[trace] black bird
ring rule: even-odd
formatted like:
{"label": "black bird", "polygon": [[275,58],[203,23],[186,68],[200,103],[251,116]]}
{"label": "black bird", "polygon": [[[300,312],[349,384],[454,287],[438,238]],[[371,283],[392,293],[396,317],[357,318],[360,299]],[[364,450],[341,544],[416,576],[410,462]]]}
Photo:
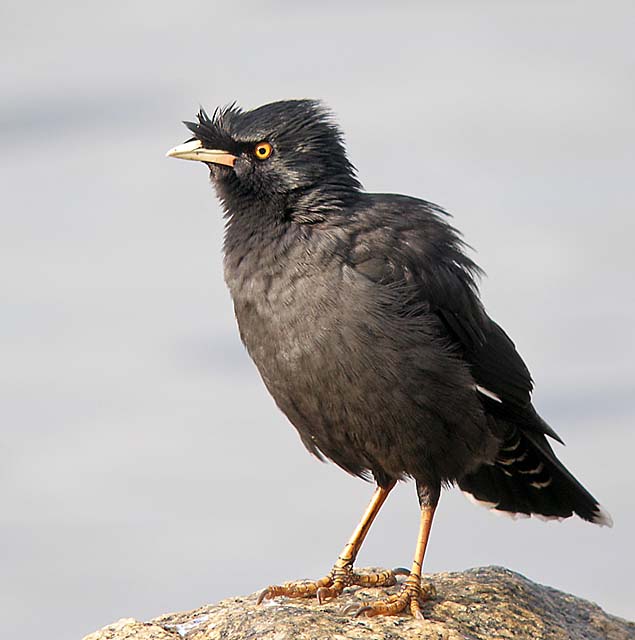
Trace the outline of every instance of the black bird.
{"label": "black bird", "polygon": [[346,153],[342,136],[329,111],[315,100],[287,100],[244,111],[234,105],[216,110],[211,118],[201,109],[195,122],[185,122],[195,138],[167,152],[172,157],[205,162],[227,219],[224,247],[225,278],[232,297],[241,337],[276,403],[294,425],[307,449],[319,458],[327,457],[349,473],[376,481],[377,488],[363,518],[327,576],[314,582],[300,581],[266,588],[259,598],[317,596],[319,600],[336,596],[348,585],[394,585],[395,571],[362,576],[353,570],[354,560],[375,516],[397,480],[414,478],[421,508],[421,523],[414,561],[399,595],[363,607],[357,615],[394,614],[408,609],[421,618],[421,568],[431,524],[442,486],[456,484],[474,499],[497,511],[563,519],[575,514],[586,521],[611,526],[610,516],[557,458],[546,436],[563,442],[531,405],[532,376],[506,333],[485,312],[477,290],[478,266],[467,256],[460,233],[450,225],[443,209],[429,202],[407,196],[364,193]]}

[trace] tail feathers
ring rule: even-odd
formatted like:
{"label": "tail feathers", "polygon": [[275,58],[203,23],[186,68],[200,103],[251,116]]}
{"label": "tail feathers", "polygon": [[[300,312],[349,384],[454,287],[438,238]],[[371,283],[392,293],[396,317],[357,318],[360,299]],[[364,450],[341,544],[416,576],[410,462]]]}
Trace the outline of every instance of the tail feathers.
{"label": "tail feathers", "polygon": [[604,526],[612,526],[611,517],[591,494],[582,486],[557,458],[543,434],[513,428],[503,443],[494,464],[483,465],[459,481],[460,488],[476,500],[498,511],[519,515],[535,515],[549,519],[564,519],[576,514],[582,519]]}

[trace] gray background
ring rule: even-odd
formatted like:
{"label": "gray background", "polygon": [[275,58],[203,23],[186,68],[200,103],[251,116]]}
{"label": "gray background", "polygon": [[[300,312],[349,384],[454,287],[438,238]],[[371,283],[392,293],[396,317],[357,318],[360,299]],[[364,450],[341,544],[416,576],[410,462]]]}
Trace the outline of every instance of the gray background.
{"label": "gray background", "polygon": [[[448,207],[489,275],[481,287],[487,308],[513,337],[537,379],[536,405],[570,446],[557,452],[616,518],[611,531],[573,520],[561,524],[502,519],[468,503],[456,490],[443,495],[425,569],[432,572],[495,563],[596,601],[613,613],[635,618],[632,581],[634,410],[633,272],[635,108],[633,2],[469,2],[392,4],[321,2],[318,8],[300,8],[299,3],[5,2],[0,19],[2,101],[0,105],[1,220],[0,247],[1,318],[0,609],[3,637],[75,638],[122,616],[145,618],[248,592],[285,579],[320,576],[330,568],[373,488],[311,458],[265,391],[239,341],[221,274],[222,219],[203,166],[165,159],[165,150],[189,137],[179,120],[192,118],[200,102],[210,108],[236,99],[246,108],[284,97],[321,97],[335,110],[366,189],[419,195]],[[396,490],[364,546],[361,564],[410,565],[419,512],[412,484]]]}

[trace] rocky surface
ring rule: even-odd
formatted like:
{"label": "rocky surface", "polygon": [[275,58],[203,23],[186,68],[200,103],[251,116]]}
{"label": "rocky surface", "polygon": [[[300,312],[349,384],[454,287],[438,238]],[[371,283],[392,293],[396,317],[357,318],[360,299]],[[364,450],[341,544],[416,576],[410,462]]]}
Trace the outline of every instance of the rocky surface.
{"label": "rocky surface", "polygon": [[395,592],[399,587],[376,589],[350,588],[338,599],[320,605],[314,600],[289,600],[283,598],[256,606],[257,594],[229,599],[190,611],[164,615],[146,623],[126,618],[87,636],[84,640],[242,640],[252,639],[273,640],[340,640],[349,639],[396,640],[402,638],[445,640],[487,640],[502,639],[533,640],[635,640],[635,624],[605,613],[597,605],[551,588],[534,583],[520,575],[499,567],[485,567],[458,573],[443,573],[427,576],[436,587],[437,595],[424,606],[426,620],[418,621],[408,616],[365,618],[356,619],[343,611],[347,606],[360,604]]}

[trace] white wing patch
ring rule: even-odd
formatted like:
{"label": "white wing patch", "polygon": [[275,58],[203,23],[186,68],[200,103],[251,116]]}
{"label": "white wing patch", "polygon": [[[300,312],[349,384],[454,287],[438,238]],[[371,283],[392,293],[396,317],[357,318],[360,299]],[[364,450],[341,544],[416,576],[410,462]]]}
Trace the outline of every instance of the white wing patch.
{"label": "white wing patch", "polygon": [[502,399],[498,395],[484,387],[480,385],[476,384],[474,387],[476,391],[489,398],[497,402],[502,403]]}

